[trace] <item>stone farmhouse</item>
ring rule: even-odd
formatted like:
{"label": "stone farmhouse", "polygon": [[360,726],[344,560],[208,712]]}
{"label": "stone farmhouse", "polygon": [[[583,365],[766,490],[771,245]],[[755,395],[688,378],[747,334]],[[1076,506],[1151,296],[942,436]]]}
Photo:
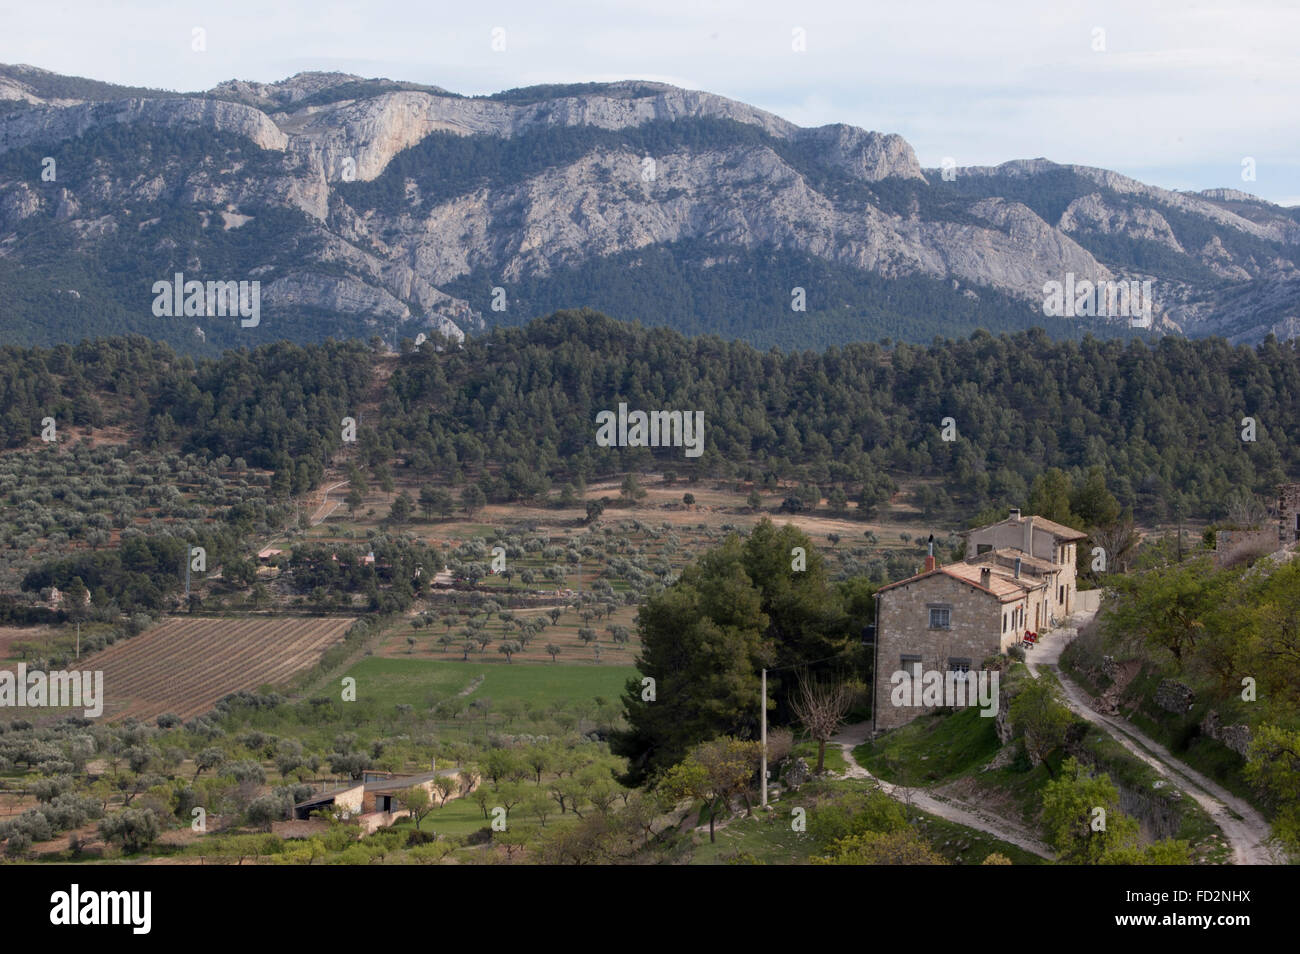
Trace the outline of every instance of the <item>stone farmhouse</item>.
{"label": "stone farmhouse", "polygon": [[1047,632],[1074,611],[1077,599],[1076,568],[1077,545],[1087,537],[1084,533],[1038,516],[1023,516],[1014,508],[1006,520],[966,532],[966,561],[943,567],[931,553],[919,574],[880,588],[876,593],[875,698],[873,728],[876,733],[901,726],[928,710],[921,707],[896,707],[891,704],[892,675],[899,671],[978,671],[983,661],[1021,642],[1026,632]]}

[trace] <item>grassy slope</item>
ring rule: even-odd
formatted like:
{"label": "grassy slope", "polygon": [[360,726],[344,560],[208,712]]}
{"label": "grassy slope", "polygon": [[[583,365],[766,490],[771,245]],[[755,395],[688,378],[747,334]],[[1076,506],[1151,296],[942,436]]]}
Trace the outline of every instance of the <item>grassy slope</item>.
{"label": "grassy slope", "polygon": [[[735,860],[754,861],[766,864],[804,864],[827,851],[808,831],[798,832],[792,828],[793,809],[801,800],[798,793],[791,793],[782,800],[773,803],[774,811],[768,814],[756,811],[753,818],[737,818],[717,831],[717,842],[709,843],[707,832],[697,834],[691,852],[691,864],[726,864]],[[1043,864],[1043,859],[990,836],[923,812],[913,811],[914,822],[941,855],[956,864],[980,864],[987,855],[996,852],[1008,857],[1015,864]],[[842,780],[822,784],[833,799],[835,792],[848,792],[869,784],[858,780]]]}
{"label": "grassy slope", "polygon": [[496,659],[488,663],[433,660],[369,657],[354,665],[346,674],[357,679],[357,698],[386,705],[406,704],[422,705],[429,694],[439,697],[467,688],[476,677],[483,676],[483,681],[474,691],[471,698],[487,697],[498,703],[507,699],[519,699],[537,704],[568,703],[602,697],[611,701],[620,695],[627,679],[635,675],[635,668],[628,666],[505,663]]}
{"label": "grassy slope", "polygon": [[968,708],[951,715],[925,715],[875,741],[865,743],[853,751],[856,760],[876,776],[888,781],[909,786],[929,786],[973,771],[994,757],[999,747],[994,719],[980,716],[976,708]]}

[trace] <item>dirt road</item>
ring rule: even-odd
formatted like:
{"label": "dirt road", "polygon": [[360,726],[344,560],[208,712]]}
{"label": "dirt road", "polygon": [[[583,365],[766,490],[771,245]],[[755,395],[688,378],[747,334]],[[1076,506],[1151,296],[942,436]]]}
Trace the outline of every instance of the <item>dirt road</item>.
{"label": "dirt road", "polygon": [[1055,857],[1048,847],[1026,832],[1023,827],[970,805],[947,798],[932,790],[896,785],[876,778],[858,763],[853,756],[853,749],[864,742],[869,731],[869,723],[860,723],[849,727],[831,740],[842,749],[848,769],[848,777],[872,780],[890,797],[942,818],[986,833],[1049,860]]}
{"label": "dirt road", "polygon": [[1095,604],[1090,610],[1071,618],[1068,625],[1043,636],[1040,645],[1026,654],[1026,666],[1037,679],[1039,668],[1050,668],[1062,686],[1065,704],[1079,716],[1100,727],[1132,754],[1146,763],[1196,801],[1212,817],[1232,846],[1235,864],[1285,864],[1286,860],[1272,843],[1270,825],[1253,807],[1173,756],[1168,750],[1125,719],[1096,711],[1091,697],[1059,669],[1059,657],[1066,646],[1078,635],[1079,629],[1091,620],[1096,611]]}
{"label": "dirt road", "polygon": [[328,495],[332,491],[349,483],[345,480],[331,485],[322,491],[322,503],[312,516],[310,522],[313,527],[325,521],[342,502],[342,498],[330,504]]}

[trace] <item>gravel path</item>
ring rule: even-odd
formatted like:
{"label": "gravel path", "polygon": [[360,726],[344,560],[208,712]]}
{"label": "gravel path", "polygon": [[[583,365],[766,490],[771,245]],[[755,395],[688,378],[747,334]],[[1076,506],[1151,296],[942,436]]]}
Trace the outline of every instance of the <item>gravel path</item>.
{"label": "gravel path", "polygon": [[1121,717],[1096,711],[1091,697],[1059,669],[1059,657],[1066,646],[1078,635],[1079,629],[1092,619],[1097,609],[1092,608],[1071,618],[1068,625],[1043,636],[1040,645],[1025,654],[1027,667],[1037,679],[1039,667],[1050,668],[1061,684],[1067,706],[1079,716],[1100,727],[1135,756],[1149,765],[1203,807],[1223,832],[1233,849],[1234,863],[1259,865],[1286,864],[1286,860],[1272,843],[1270,825],[1252,806],[1176,758],[1163,746]]}
{"label": "gravel path", "polygon": [[968,804],[955,801],[928,789],[897,785],[876,778],[856,761],[852,750],[864,742],[869,732],[869,723],[862,723],[848,727],[832,739],[842,750],[848,769],[848,777],[872,780],[890,797],[942,818],[988,834],[1049,860],[1055,857],[1048,847],[1025,832],[1024,828]]}

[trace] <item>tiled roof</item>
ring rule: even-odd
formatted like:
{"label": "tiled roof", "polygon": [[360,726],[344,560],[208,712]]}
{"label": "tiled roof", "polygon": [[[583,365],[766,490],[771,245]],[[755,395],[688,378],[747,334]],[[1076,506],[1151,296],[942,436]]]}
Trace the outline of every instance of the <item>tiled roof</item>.
{"label": "tiled roof", "polygon": [[1050,561],[1028,555],[1018,549],[1010,548],[999,548],[968,558],[967,563],[989,563],[995,560],[1004,561],[1007,566],[1014,566],[1015,560],[1020,559],[1023,567],[1042,573],[1047,573],[1059,570],[1060,566]]}
{"label": "tiled roof", "polygon": [[877,594],[902,586],[917,582],[937,574],[943,574],[996,597],[1003,603],[1022,598],[1026,593],[1045,587],[1045,582],[1023,578],[1017,579],[996,567],[987,567],[990,571],[989,584],[986,588],[981,582],[982,565],[961,563],[940,567],[879,588]]}
{"label": "tiled roof", "polygon": [[[977,564],[960,563],[939,568],[951,576],[990,592],[1004,601],[1021,598],[1028,592],[1042,588],[1046,585],[1043,581],[1022,577],[1017,579],[1011,573],[996,567],[987,567]],[[981,581],[982,573],[985,568],[990,569],[989,584],[986,588]]]}

